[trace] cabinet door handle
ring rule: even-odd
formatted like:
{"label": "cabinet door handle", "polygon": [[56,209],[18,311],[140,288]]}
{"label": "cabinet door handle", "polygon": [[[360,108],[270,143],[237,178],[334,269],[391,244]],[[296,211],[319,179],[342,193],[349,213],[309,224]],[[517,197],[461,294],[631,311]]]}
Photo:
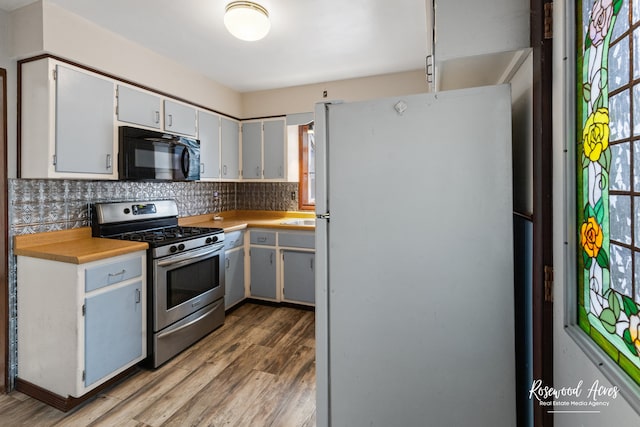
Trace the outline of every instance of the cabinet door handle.
{"label": "cabinet door handle", "polygon": [[227,174],[227,166],[225,165],[223,165],[223,176],[226,176]]}
{"label": "cabinet door handle", "polygon": [[273,255],[274,255],[272,251],[270,254],[270,264],[273,264]]}
{"label": "cabinet door handle", "polygon": [[256,177],[260,177],[260,166],[257,166],[256,169]]}
{"label": "cabinet door handle", "polygon": [[226,262],[226,267],[224,268],[229,269],[230,265],[230,261],[228,258],[224,261]]}
{"label": "cabinet door handle", "polygon": [[169,122],[167,126],[170,127],[172,126],[172,116],[170,113],[168,116],[169,120],[168,120]]}
{"label": "cabinet door handle", "polygon": [[204,163],[200,163],[200,173],[203,174],[205,170],[205,165]]}
{"label": "cabinet door handle", "polygon": [[426,75],[427,83],[432,84],[434,75],[433,70],[433,61],[434,59],[433,55],[427,55],[426,60]]}
{"label": "cabinet door handle", "polygon": [[279,177],[282,178],[283,178],[283,168],[281,165],[279,168]]}
{"label": "cabinet door handle", "polygon": [[107,154],[106,157],[106,169],[108,169],[108,170],[112,168],[112,158],[111,154]]}
{"label": "cabinet door handle", "polygon": [[123,269],[119,272],[115,273],[108,273],[108,276],[111,277],[120,276],[125,274],[126,270],[127,269]]}
{"label": "cabinet door handle", "polygon": [[155,123],[159,123],[160,121],[160,113],[159,111],[155,111]]}
{"label": "cabinet door handle", "polygon": [[135,294],[135,303],[140,303],[141,301],[141,290],[137,288],[136,287]]}
{"label": "cabinet door handle", "polygon": [[310,267],[312,271],[314,268],[314,260],[312,257],[310,260]]}
{"label": "cabinet door handle", "polygon": [[267,238],[263,236],[262,237],[258,237],[258,242],[266,242],[267,240]]}

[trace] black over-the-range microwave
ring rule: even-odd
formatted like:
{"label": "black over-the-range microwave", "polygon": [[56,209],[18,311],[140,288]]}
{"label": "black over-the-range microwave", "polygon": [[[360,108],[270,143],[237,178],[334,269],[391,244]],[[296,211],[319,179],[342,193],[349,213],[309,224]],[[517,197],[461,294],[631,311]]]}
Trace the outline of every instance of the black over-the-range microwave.
{"label": "black over-the-range microwave", "polygon": [[127,126],[120,126],[119,131],[119,145],[118,164],[119,180],[154,180],[177,181],[200,180],[200,141],[192,138]]}

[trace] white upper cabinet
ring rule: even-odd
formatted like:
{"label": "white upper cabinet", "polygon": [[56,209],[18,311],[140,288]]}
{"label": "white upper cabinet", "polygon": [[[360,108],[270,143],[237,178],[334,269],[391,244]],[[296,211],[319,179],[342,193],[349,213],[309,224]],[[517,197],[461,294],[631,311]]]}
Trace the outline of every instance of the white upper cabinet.
{"label": "white upper cabinet", "polygon": [[113,82],[60,65],[56,65],[56,109],[55,116],[56,144],[55,148],[56,156],[55,166],[56,172],[71,172],[95,174],[113,174],[114,134],[113,118],[114,106],[114,86]]}
{"label": "white upper cabinet", "polygon": [[529,47],[530,43],[529,25],[530,15],[530,2],[526,0],[497,0],[483,1],[471,0],[441,1],[435,0],[436,57],[437,61],[518,50]]}
{"label": "white upper cabinet", "polygon": [[239,170],[239,123],[234,120],[223,117],[221,119],[221,174],[223,179],[239,179],[240,175]]}
{"label": "white upper cabinet", "polygon": [[246,122],[242,123],[242,177],[245,179],[262,179],[262,121],[256,121],[254,122]]}
{"label": "white upper cabinet", "polygon": [[197,131],[196,108],[192,106],[167,99],[153,93],[123,85],[118,85],[117,96],[117,115],[118,121],[163,130],[168,132],[192,136],[196,136]]}
{"label": "white upper cabinet", "polygon": [[258,179],[281,180],[285,179],[285,154],[286,150],[285,125],[285,119],[265,119],[267,120],[247,121],[242,123],[242,175],[243,179]]}
{"label": "white upper cabinet", "polygon": [[428,66],[428,71],[432,72],[429,78],[435,80],[435,87],[438,91],[505,83],[507,76],[521,65],[526,57],[526,52],[530,46],[530,2],[526,0],[494,0],[486,1],[468,0],[446,1],[430,0],[435,6],[435,12],[431,11],[428,21],[432,21],[435,14],[435,32],[433,46],[428,46],[428,53],[435,55],[435,64]]}
{"label": "white upper cabinet", "polygon": [[196,136],[197,132],[196,109],[191,106],[173,101],[165,99],[164,104],[165,109],[164,114],[165,121],[164,126],[166,131],[170,132],[192,136]]}
{"label": "white upper cabinet", "polygon": [[201,180],[206,179],[215,179],[220,178],[221,165],[220,148],[221,150],[220,137],[220,116],[203,111],[198,111],[199,132],[198,137],[200,141],[200,157],[201,165],[200,176]]}
{"label": "white upper cabinet", "polygon": [[21,99],[21,178],[64,178],[117,179],[117,167],[114,163],[116,148],[115,125],[115,87],[114,82],[101,76],[47,58],[22,64]]}
{"label": "white upper cabinet", "polygon": [[286,143],[285,134],[285,120],[283,119],[264,121],[263,133],[264,165],[264,179],[285,179],[285,147]]}
{"label": "white upper cabinet", "polygon": [[161,122],[162,100],[159,96],[123,85],[118,85],[117,92],[117,116],[119,121],[159,129],[161,128]]}

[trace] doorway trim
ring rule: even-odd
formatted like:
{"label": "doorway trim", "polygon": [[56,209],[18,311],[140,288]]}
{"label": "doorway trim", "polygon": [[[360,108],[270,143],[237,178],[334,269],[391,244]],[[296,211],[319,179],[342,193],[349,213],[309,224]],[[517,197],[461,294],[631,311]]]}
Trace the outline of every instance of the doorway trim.
{"label": "doorway trim", "polygon": [[3,208],[0,214],[2,218],[0,220],[2,232],[0,234],[0,346],[0,371],[2,374],[0,377],[0,392],[4,393],[7,391],[8,377],[8,353],[9,349],[8,340],[8,313],[9,309],[8,302],[8,230],[9,226],[8,221],[8,183],[7,154],[7,72],[5,68],[0,68],[0,182],[0,204]]}
{"label": "doorway trim", "polygon": [[[546,17],[553,16],[553,3],[542,0],[531,0],[530,34],[533,51],[533,200],[533,287],[532,291],[533,357],[533,378],[540,380],[547,386],[553,386],[553,237],[553,205],[552,201],[553,177],[553,118],[552,114],[553,36],[546,25]],[[553,427],[553,414],[534,402],[534,426]]]}

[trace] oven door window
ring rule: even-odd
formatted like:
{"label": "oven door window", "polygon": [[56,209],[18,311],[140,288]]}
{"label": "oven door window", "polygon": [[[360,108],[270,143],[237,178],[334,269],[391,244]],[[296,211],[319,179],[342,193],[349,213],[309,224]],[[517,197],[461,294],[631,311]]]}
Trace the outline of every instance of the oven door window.
{"label": "oven door window", "polygon": [[167,271],[166,276],[167,283],[166,287],[167,293],[167,311],[208,291],[218,288],[220,286],[219,279],[219,269],[220,257],[217,255],[177,269]]}

